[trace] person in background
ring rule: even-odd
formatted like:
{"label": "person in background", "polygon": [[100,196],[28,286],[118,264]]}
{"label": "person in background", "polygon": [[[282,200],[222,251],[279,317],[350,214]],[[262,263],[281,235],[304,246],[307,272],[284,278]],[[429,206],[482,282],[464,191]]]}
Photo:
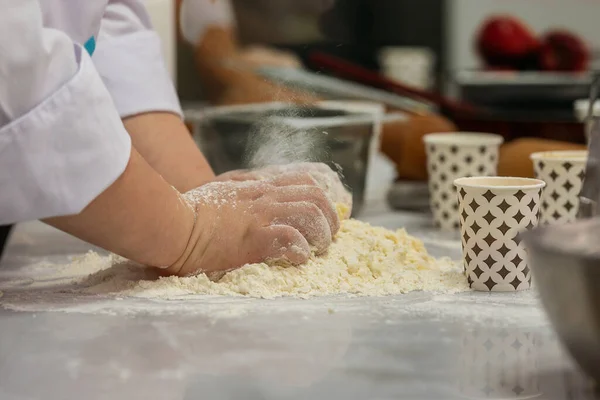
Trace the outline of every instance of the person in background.
{"label": "person in background", "polygon": [[[278,29],[269,25],[261,30],[261,15],[265,20],[274,21],[277,16],[285,17],[286,13],[309,12],[318,23],[327,41],[291,46],[305,60],[311,50],[318,49],[358,62],[368,67],[375,68],[374,27],[379,26],[375,16],[384,14],[391,1],[386,1],[376,4],[367,0],[318,0],[304,1],[282,0],[179,0],[179,24],[181,37],[194,48],[195,62],[205,98],[213,105],[232,105],[281,101],[302,104],[313,104],[321,100],[319,96],[269,82],[256,74],[252,69],[258,66],[276,66],[293,68],[302,66],[301,59],[296,54],[278,49],[273,46],[242,46],[237,38],[240,29],[257,40],[266,40]],[[399,178],[410,180],[427,180],[426,156],[422,138],[427,133],[456,131],[454,123],[438,115],[432,114],[424,116],[411,116],[405,121],[389,123],[383,126],[381,149],[395,164]],[[240,11],[241,20],[237,21],[232,5]]]}
{"label": "person in background", "polygon": [[250,262],[281,258],[296,265],[307,260],[313,247],[319,252],[325,252],[340,225],[333,202],[344,200],[332,197],[322,188],[343,187],[336,174],[317,164],[304,164],[285,169],[273,167],[260,173],[243,171],[223,177],[216,177],[190,136],[183,122],[177,96],[163,64],[158,36],[153,31],[147,14],[140,0],[103,0],[83,3],[77,0],[0,0],[0,191],[0,225],[38,219],[84,240],[142,264],[162,268],[166,274],[186,275],[200,271],[229,270]]}
{"label": "person in background", "polygon": [[[179,33],[182,39],[193,48],[196,67],[204,91],[203,95],[213,105],[228,105],[280,101],[290,101],[302,104],[312,104],[320,99],[308,93],[293,90],[274,83],[268,82],[254,72],[254,68],[262,66],[274,66],[299,69],[302,65],[298,57],[293,53],[277,49],[271,46],[257,45],[241,46],[238,37],[238,25],[231,0],[177,0]],[[301,6],[300,2],[278,1],[277,5],[281,7],[286,4],[297,7]],[[276,5],[270,1],[269,7]],[[311,1],[302,7],[307,7]]]}
{"label": "person in background", "polygon": [[[227,0],[178,0],[179,8],[178,16],[179,28],[182,38],[192,46],[198,45],[203,39],[206,33],[213,27],[218,27],[235,34],[237,27],[236,16],[231,1]],[[255,45],[251,45],[244,48],[240,47],[237,55],[238,59],[252,65],[269,65],[296,68],[301,67],[301,62],[293,53],[281,51],[270,47]]]}

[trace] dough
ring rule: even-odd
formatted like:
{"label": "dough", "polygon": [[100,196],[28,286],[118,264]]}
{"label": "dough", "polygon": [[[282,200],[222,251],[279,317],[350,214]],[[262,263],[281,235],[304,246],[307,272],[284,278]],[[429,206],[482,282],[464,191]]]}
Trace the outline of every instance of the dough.
{"label": "dough", "polygon": [[325,255],[312,257],[305,265],[294,267],[281,265],[251,264],[225,274],[215,283],[204,274],[190,277],[158,277],[155,272],[122,260],[111,267],[90,276],[82,282],[84,288],[77,290],[91,294],[106,294],[111,293],[126,296],[153,298],[170,298],[189,294],[200,295],[248,296],[259,298],[272,298],[284,296],[309,297],[339,294],[349,294],[367,296],[378,296],[404,293],[417,290],[452,293],[469,290],[467,281],[460,266],[448,259],[435,259],[428,254],[422,242],[401,229],[395,232],[352,219],[342,222],[341,228],[333,244]]}

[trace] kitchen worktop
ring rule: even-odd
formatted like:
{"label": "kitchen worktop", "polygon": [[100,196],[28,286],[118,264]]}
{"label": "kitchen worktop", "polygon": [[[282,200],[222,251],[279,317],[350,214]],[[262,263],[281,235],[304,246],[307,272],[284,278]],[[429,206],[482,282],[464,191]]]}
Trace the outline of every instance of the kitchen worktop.
{"label": "kitchen worktop", "polygon": [[[563,351],[540,307],[534,291],[516,294],[467,293],[452,295],[419,293],[383,298],[334,297],[306,300],[204,299],[160,301],[136,300],[137,308],[129,306],[129,313],[119,313],[119,303],[128,299],[108,300],[95,310],[63,306],[61,312],[18,312],[0,309],[0,399],[115,399],[422,399],[487,398],[594,399],[593,388]],[[86,253],[90,246],[40,224],[32,223],[20,225],[13,235],[0,266],[0,288],[18,275],[19,270],[34,262],[66,260],[67,255]],[[422,237],[432,254],[460,257],[458,238],[433,232],[427,215],[393,212],[381,204],[369,206],[359,218],[390,228],[407,227],[408,231]],[[11,293],[5,288],[5,299]]]}

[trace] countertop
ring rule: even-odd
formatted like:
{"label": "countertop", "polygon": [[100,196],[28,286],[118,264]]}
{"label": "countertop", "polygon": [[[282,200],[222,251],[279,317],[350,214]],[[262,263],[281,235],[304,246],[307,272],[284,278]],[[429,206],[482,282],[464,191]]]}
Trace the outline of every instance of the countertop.
{"label": "countertop", "polygon": [[[108,300],[95,310],[64,306],[61,311],[18,312],[0,309],[0,399],[61,399],[338,399],[483,399],[487,398],[594,399],[594,388],[564,353],[541,309],[534,291],[517,294],[466,293],[454,295],[412,294],[381,298],[332,297],[308,300],[290,299],[268,300],[222,299],[156,301],[138,300],[128,313],[119,313],[120,300]],[[20,224],[12,237],[0,267],[0,285],[7,294],[19,270],[35,262],[64,260],[69,255],[85,253],[91,246],[37,223]],[[369,206],[359,218],[391,228],[407,227],[408,231],[422,237],[433,254],[460,257],[460,247],[456,238],[432,232],[428,215],[393,212],[381,204]]]}

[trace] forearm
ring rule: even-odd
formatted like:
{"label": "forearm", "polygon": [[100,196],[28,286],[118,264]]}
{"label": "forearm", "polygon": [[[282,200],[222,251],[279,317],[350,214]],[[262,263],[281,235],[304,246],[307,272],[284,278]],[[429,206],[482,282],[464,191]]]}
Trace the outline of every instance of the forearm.
{"label": "forearm", "polygon": [[124,119],[124,124],[132,139],[133,145],[141,155],[164,179],[181,192],[186,192],[214,179],[214,173],[205,158],[196,145],[185,125],[177,115],[163,112],[154,112],[134,116]]}
{"label": "forearm", "polygon": [[149,16],[142,0],[109,0],[103,17],[94,58],[94,64],[111,95],[114,103],[132,139],[133,145],[147,162],[172,185],[182,192],[194,188],[212,179],[213,174],[204,158],[193,142],[188,131],[179,116],[181,112],[179,101],[169,73],[163,60],[159,36],[152,29]]}
{"label": "forearm", "polygon": [[143,264],[155,266],[168,266],[175,262],[184,251],[192,231],[194,220],[194,211],[183,202],[179,193],[157,174],[133,148],[131,157],[125,171],[117,180],[78,215],[53,218],[45,220],[48,224],[105,249]]}

